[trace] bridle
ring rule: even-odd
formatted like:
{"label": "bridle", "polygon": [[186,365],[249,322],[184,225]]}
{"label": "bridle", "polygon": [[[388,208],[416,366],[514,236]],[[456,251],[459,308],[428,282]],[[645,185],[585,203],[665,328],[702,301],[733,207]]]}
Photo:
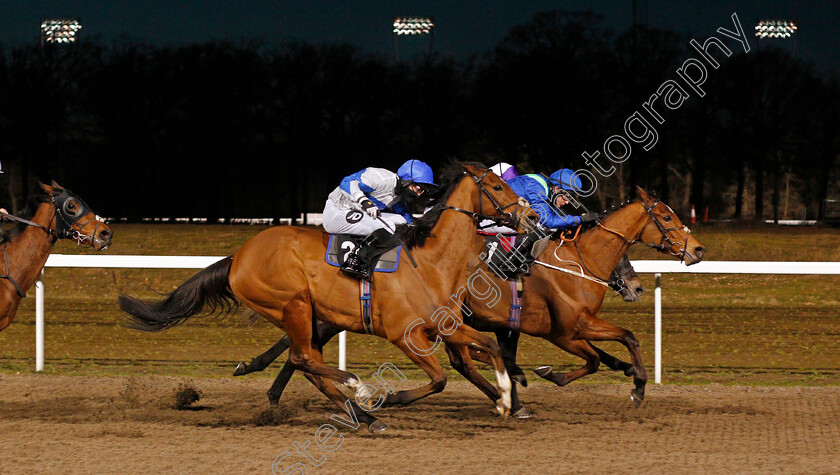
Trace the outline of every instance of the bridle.
{"label": "bridle", "polygon": [[[663,253],[667,253],[671,255],[680,257],[680,262],[684,261],[687,250],[686,244],[671,239],[668,233],[681,229],[685,231],[687,242],[690,229],[686,226],[669,228],[665,227],[653,213],[653,209],[661,203],[658,199],[649,207],[642,202],[640,202],[648,215],[649,219],[656,225],[662,236],[660,242],[656,244],[650,243],[644,243],[645,245]],[[638,242],[641,242],[641,236],[647,223],[641,229],[638,236],[631,240],[626,238],[622,233],[608,228],[599,221],[597,225],[606,231],[621,237],[629,247]],[[604,282],[609,282],[610,280],[601,278],[589,268],[585,263],[576,239],[574,245],[583,268],[595,277]],[[677,252],[670,250],[677,245],[681,245],[681,250]]]}
{"label": "bridle", "polygon": [[[0,213],[1,219],[17,222],[43,230],[50,236],[56,239],[65,239],[74,240],[80,245],[86,242],[94,243],[99,241],[96,236],[101,219],[79,198],[64,188],[58,193],[50,194],[49,198],[54,208],[53,215],[49,222],[55,222],[55,229],[51,226],[44,226],[29,220],[4,213]],[[9,270],[9,261],[7,255],[7,245],[9,241],[4,241],[2,246],[5,269],[5,275],[0,275],[0,279],[7,279],[15,287],[16,291],[21,298],[25,298],[26,294],[20,286],[11,276]],[[92,235],[84,234],[81,230],[94,219],[97,223]],[[78,202],[78,212],[74,213],[67,208],[71,198]],[[92,215],[92,217],[80,223],[85,215]],[[108,248],[106,244],[102,249]]]}
{"label": "bridle", "polygon": [[[441,211],[446,210],[453,210],[467,215],[472,219],[479,230],[494,225],[514,228],[518,227],[519,219],[518,215],[519,209],[523,205],[519,199],[515,202],[502,206],[490,193],[483,184],[483,179],[492,171],[488,169],[479,177],[465,170],[464,175],[469,174],[473,179],[481,192],[488,198],[499,215],[495,216],[487,215],[483,213],[483,200],[479,200],[479,211],[475,212],[466,210],[452,206],[446,205],[441,208]],[[482,220],[490,220],[493,224],[480,225]],[[509,207],[514,207],[512,211],[506,211]]]}
{"label": "bridle", "polygon": [[[657,227],[662,235],[661,241],[657,244],[644,243],[648,246],[660,252],[680,257],[680,263],[684,262],[685,257],[687,250],[687,243],[690,232],[689,226],[667,228],[653,213],[653,209],[661,202],[657,200],[648,208],[643,202],[642,204],[653,222]],[[668,233],[681,229],[684,231],[686,243],[672,241]],[[675,253],[671,249],[679,244],[682,249]]]}
{"label": "bridle", "polygon": [[[80,245],[86,242],[94,243],[98,241],[96,237],[99,226],[102,221],[100,217],[90,209],[90,207],[79,198],[64,188],[60,192],[49,196],[55,208],[54,216],[56,224],[55,236],[59,239],[67,239],[72,240]],[[82,233],[83,228],[89,224],[92,220],[97,222],[91,235]],[[79,207],[76,213],[72,212],[68,208],[70,198],[75,199]],[[80,223],[83,217],[88,215],[92,216]]]}

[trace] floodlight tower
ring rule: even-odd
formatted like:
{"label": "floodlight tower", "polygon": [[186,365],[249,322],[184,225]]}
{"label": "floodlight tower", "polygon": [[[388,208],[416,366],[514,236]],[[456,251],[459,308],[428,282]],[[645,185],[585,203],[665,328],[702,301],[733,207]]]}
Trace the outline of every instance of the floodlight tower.
{"label": "floodlight tower", "polygon": [[45,19],[41,21],[40,31],[41,49],[47,44],[67,44],[74,43],[77,37],[77,33],[82,27],[78,19]]}
{"label": "floodlight tower", "polygon": [[[786,20],[778,20],[763,20],[759,21],[755,28],[757,40],[757,50],[761,39],[783,39],[794,38],[794,43],[793,56],[795,56],[798,42],[798,35],[795,34],[798,28],[794,21]],[[779,149],[773,158],[773,185],[774,189],[772,201],[773,205],[774,224],[778,225],[779,219],[779,207],[780,195],[779,170],[782,152]]]}
{"label": "floodlight tower", "polygon": [[799,27],[793,21],[787,20],[761,20],[755,27],[755,32],[758,42],[762,39],[781,39],[794,38],[794,49],[793,53],[795,56],[798,40],[798,35],[795,35]]}
{"label": "floodlight tower", "polygon": [[409,37],[427,35],[429,36],[428,50],[427,55],[431,56],[433,41],[434,22],[433,17],[416,17],[399,16],[394,18],[393,22],[392,39],[393,48],[395,60],[399,61],[397,46],[397,37],[404,36]]}

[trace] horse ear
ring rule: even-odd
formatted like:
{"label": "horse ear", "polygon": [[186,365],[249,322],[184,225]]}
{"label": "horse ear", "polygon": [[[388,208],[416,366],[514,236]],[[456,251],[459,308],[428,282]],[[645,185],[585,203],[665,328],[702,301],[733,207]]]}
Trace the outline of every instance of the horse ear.
{"label": "horse ear", "polygon": [[644,203],[647,203],[651,201],[651,199],[648,193],[642,188],[638,186],[637,185],[636,190],[637,194]]}
{"label": "horse ear", "polygon": [[44,184],[39,181],[39,184],[42,190],[49,195],[51,195],[53,191],[54,187],[49,185]]}
{"label": "horse ear", "polygon": [[474,175],[480,175],[481,173],[480,169],[477,168],[471,165],[464,165],[464,168],[469,172]]}

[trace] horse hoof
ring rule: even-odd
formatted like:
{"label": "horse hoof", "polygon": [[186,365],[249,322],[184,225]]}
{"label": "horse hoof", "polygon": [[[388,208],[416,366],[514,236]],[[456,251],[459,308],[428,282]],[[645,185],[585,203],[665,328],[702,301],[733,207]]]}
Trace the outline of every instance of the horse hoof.
{"label": "horse hoof", "polygon": [[523,387],[527,387],[527,380],[525,375],[523,374],[512,374],[510,377],[514,382],[519,384]]}
{"label": "horse hoof", "polygon": [[247,374],[248,374],[246,370],[246,365],[244,362],[240,362],[236,367],[233,376],[241,376]]}
{"label": "horse hoof", "polygon": [[637,394],[636,394],[635,390],[630,392],[631,393],[630,397],[632,402],[636,408],[640,407],[643,401],[643,397]]}
{"label": "horse hoof", "polygon": [[373,421],[368,427],[369,432],[374,433],[380,432],[384,431],[387,427],[384,423],[378,420]]}
{"label": "horse hoof", "polygon": [[551,374],[553,370],[551,366],[541,366],[533,370],[537,375],[543,378],[545,378],[550,374]]}
{"label": "horse hoof", "polygon": [[504,419],[505,419],[509,416],[510,412],[510,408],[505,406],[499,401],[496,406],[496,409],[502,417]]}
{"label": "horse hoof", "polygon": [[513,413],[513,417],[517,418],[518,419],[529,419],[533,417],[533,414],[524,407],[522,407]]}
{"label": "horse hoof", "polygon": [[272,391],[268,391],[266,394],[268,398],[270,406],[278,406],[279,404],[279,397],[274,397],[271,392]]}
{"label": "horse hoof", "polygon": [[632,366],[630,366],[630,367],[624,370],[625,377],[626,376],[634,376],[635,374],[635,368]]}

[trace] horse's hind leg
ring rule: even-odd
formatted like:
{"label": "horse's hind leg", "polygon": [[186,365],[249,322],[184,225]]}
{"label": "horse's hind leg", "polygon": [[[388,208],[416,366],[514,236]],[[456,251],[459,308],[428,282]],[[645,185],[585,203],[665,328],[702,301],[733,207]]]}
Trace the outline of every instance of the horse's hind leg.
{"label": "horse's hind leg", "polygon": [[270,405],[274,406],[277,405],[282,394],[295,371],[295,370],[291,363],[287,360],[275,379],[271,387],[267,392],[267,396],[269,400]]}
{"label": "horse's hind leg", "polygon": [[[284,390],[291,378],[295,370],[293,366],[287,361],[275,379],[271,387],[267,393],[270,405],[277,405]],[[315,331],[318,333],[318,340],[322,348],[334,335],[339,334],[341,330],[328,324],[319,321]]]}
{"label": "horse's hind leg", "polygon": [[632,363],[623,361],[600,349],[590,342],[590,346],[595,350],[603,364],[612,370],[624,372],[625,376],[633,376],[635,373],[635,369]]}
{"label": "horse's hind leg", "polygon": [[[386,429],[386,425],[375,418],[359,406],[355,400],[349,398],[336,388],[334,384],[328,379],[307,373],[305,377],[311,382],[325,395],[337,405],[345,411],[351,420],[357,420],[362,423],[366,424],[370,432],[378,432]],[[323,364],[323,355],[319,348],[314,348],[312,352],[313,357]]]}
{"label": "horse's hind leg", "polygon": [[[240,376],[264,370],[283,353],[290,347],[290,341],[289,336],[285,335],[267,351],[252,359],[250,363],[240,362],[235,369],[234,376]],[[319,320],[316,324],[316,330],[318,339],[322,345],[326,344],[330,339],[342,330]]]}
{"label": "horse's hind leg", "polygon": [[250,363],[239,362],[234,372],[233,376],[240,376],[264,370],[278,357],[288,349],[290,345],[290,341],[289,336],[285,335],[267,351],[252,359]]}
{"label": "horse's hind leg", "polygon": [[[383,406],[407,405],[435,393],[441,392],[445,388],[447,377],[442,367],[433,353],[428,355],[420,355],[411,348],[428,348],[430,343],[424,331],[417,327],[407,335],[391,342],[396,346],[413,362],[424,371],[431,379],[430,383],[415,389],[390,392]],[[406,342],[406,338],[410,340],[410,345]]]}
{"label": "horse's hind leg", "polygon": [[634,381],[635,387],[631,392],[631,399],[637,407],[641,404],[644,398],[647,375],[641,360],[641,355],[638,341],[632,332],[592,315],[584,314],[578,325],[575,337],[587,340],[604,341],[617,341],[622,343],[630,353],[634,369]]}
{"label": "horse's hind leg", "polygon": [[[356,390],[361,386],[361,380],[355,374],[326,365],[314,356],[319,353],[313,344],[317,344],[317,341],[313,341],[313,324],[311,306],[306,295],[300,295],[285,305],[282,311],[282,318],[279,319],[291,340],[290,354],[289,361],[293,368],[317,376],[321,376],[336,381]],[[268,312],[272,318],[276,318],[274,310],[270,308]]]}
{"label": "horse's hind leg", "polygon": [[583,367],[567,373],[554,373],[550,366],[540,366],[533,371],[538,375],[562,387],[571,382],[584,376],[597,372],[600,362],[598,355],[586,341],[580,340],[570,340],[560,336],[551,336],[546,339],[557,346],[566,351],[580,357],[586,361]]}

